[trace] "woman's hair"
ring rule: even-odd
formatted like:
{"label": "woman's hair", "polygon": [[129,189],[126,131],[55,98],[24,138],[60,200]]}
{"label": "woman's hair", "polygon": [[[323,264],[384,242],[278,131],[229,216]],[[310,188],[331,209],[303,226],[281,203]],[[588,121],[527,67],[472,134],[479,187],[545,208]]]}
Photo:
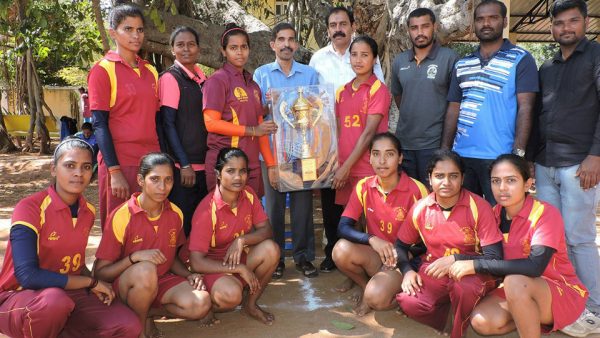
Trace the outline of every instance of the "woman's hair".
{"label": "woman's hair", "polygon": [[143,156],[140,161],[139,169],[138,174],[145,178],[156,166],[161,165],[169,165],[173,171],[174,161],[169,155],[165,153],[156,152],[152,152]]}
{"label": "woman's hair", "polygon": [[531,177],[531,175],[528,162],[524,159],[514,154],[502,154],[491,163],[489,169],[490,175],[491,177],[491,172],[495,166],[499,164],[504,162],[508,162],[514,166],[520,174],[525,182]]}
{"label": "woman's hair", "polygon": [[349,50],[351,52],[352,52],[353,46],[357,43],[366,43],[370,48],[375,59],[378,55],[378,46],[375,40],[369,36],[367,35],[363,35],[354,39],[350,45]]}
{"label": "woman's hair", "polygon": [[169,42],[171,47],[174,47],[175,40],[177,36],[181,33],[188,32],[192,34],[194,36],[196,44],[199,45],[199,35],[197,31],[191,27],[187,26],[178,26],[171,33]]}
{"label": "woman's hair", "polygon": [[250,47],[250,41],[248,33],[242,28],[236,24],[234,23],[228,23],[221,37],[221,44],[223,51],[227,47],[229,40],[230,37],[234,35],[241,35],[245,36],[248,47]]}
{"label": "woman's hair", "polygon": [[403,153],[402,152],[402,149],[400,140],[392,133],[388,132],[382,132],[384,133],[379,133],[374,136],[371,141],[369,145],[369,151],[371,151],[374,145],[377,141],[386,139],[390,141],[399,154]]}
{"label": "woman's hair", "polygon": [[433,154],[427,166],[427,171],[428,175],[431,175],[435,167],[438,162],[443,161],[449,160],[453,162],[458,167],[461,174],[464,175],[465,171],[465,165],[464,161],[459,154],[454,151],[448,150],[436,150]]}
{"label": "woman's hair", "polygon": [[248,164],[248,158],[244,151],[238,148],[234,147],[226,147],[228,148],[223,148],[219,151],[215,167],[215,171],[219,174],[230,159],[235,157],[239,158],[243,158],[246,163],[246,167]]}
{"label": "woman's hair", "polygon": [[61,157],[67,152],[73,149],[81,149],[85,150],[89,152],[91,157],[93,158],[94,154],[93,148],[90,144],[83,140],[77,137],[69,136],[59,143],[55,149],[53,156],[53,162],[56,166]]}
{"label": "woman's hair", "polygon": [[145,27],[145,20],[141,9],[135,5],[131,4],[121,4],[116,6],[110,11],[109,18],[109,24],[111,29],[117,29],[118,25],[128,17],[139,17],[142,21],[142,22]]}

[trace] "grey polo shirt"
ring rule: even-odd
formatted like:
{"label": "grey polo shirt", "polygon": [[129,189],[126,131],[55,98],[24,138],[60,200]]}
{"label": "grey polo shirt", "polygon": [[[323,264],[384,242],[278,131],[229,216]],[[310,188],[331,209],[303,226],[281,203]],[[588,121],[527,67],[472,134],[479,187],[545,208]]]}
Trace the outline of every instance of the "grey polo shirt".
{"label": "grey polo shirt", "polygon": [[442,130],[447,104],[447,95],[453,67],[455,63],[459,58],[458,54],[451,49],[441,46],[435,41],[432,49],[425,59],[418,63],[412,49],[403,52],[396,57],[392,66],[391,91],[394,96],[402,95],[399,111],[399,118],[395,134],[400,140],[404,149],[409,150],[418,150],[440,148]]}

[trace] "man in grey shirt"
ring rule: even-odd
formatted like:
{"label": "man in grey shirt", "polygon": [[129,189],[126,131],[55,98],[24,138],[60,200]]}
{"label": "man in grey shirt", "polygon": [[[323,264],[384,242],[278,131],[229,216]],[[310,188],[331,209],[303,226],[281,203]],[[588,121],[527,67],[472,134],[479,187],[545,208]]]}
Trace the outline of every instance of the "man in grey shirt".
{"label": "man in grey shirt", "polygon": [[398,55],[395,59],[392,67],[391,90],[399,110],[399,118],[395,133],[401,142],[404,156],[402,167],[408,175],[428,185],[426,169],[429,160],[434,151],[440,147],[442,130],[447,104],[447,94],[453,67],[459,57],[457,53],[450,49],[439,45],[435,38],[434,34],[437,28],[435,14],[429,8],[417,8],[409,14],[407,24],[413,48]]}

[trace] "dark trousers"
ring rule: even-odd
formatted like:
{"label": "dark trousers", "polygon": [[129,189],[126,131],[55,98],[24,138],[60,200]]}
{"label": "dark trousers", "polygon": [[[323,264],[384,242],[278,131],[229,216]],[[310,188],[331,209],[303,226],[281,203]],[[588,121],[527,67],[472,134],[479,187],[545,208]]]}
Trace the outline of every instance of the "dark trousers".
{"label": "dark trousers", "polygon": [[489,167],[494,160],[469,158],[463,157],[466,166],[465,170],[463,187],[468,190],[479,195],[484,197],[493,207],[496,203],[491,188],[490,174]]}
{"label": "dark trousers", "polygon": [[411,177],[418,180],[422,183],[429,187],[430,185],[428,176],[427,171],[427,167],[430,160],[433,154],[437,149],[437,148],[433,149],[413,150],[403,150],[402,153],[403,154],[402,169]]}
{"label": "dark trousers", "polygon": [[320,189],[324,229],[327,240],[327,244],[325,247],[325,253],[326,257],[331,257],[332,251],[338,239],[337,229],[343,210],[343,206],[335,204],[335,190],[331,189]]}
{"label": "dark trousers", "polygon": [[181,185],[181,176],[180,169],[175,168],[174,177],[174,184],[168,199],[179,207],[182,211],[184,217],[183,226],[186,237],[188,237],[191,231],[191,222],[196,208],[201,201],[207,194],[206,178],[204,170],[196,171],[196,181],[194,186],[190,187],[185,187]]}
{"label": "dark trousers", "polygon": [[283,262],[285,257],[283,253],[285,244],[285,221],[286,195],[289,194],[290,198],[290,216],[292,235],[293,259],[298,264],[301,260],[312,261],[315,259],[315,242],[313,216],[312,190],[291,192],[287,193],[274,190],[271,186],[269,182],[267,170],[264,162],[261,162],[262,174],[265,193],[265,209],[272,226],[274,239],[281,249],[280,261]]}

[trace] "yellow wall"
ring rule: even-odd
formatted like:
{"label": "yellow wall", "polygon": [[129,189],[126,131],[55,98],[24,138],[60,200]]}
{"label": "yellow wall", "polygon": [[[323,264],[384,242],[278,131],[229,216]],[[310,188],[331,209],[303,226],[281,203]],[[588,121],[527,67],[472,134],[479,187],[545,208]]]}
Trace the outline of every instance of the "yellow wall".
{"label": "yellow wall", "polygon": [[[79,95],[76,87],[44,87],[44,97],[46,102],[51,109],[55,117],[58,119],[63,116],[67,116],[76,118],[79,112]],[[16,114],[13,101],[9,106],[6,90],[2,90],[2,103],[1,107],[3,112],[7,111],[11,114]],[[50,115],[46,111],[44,108],[46,115]]]}

